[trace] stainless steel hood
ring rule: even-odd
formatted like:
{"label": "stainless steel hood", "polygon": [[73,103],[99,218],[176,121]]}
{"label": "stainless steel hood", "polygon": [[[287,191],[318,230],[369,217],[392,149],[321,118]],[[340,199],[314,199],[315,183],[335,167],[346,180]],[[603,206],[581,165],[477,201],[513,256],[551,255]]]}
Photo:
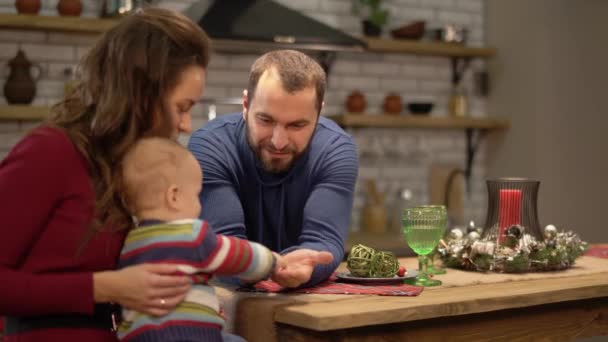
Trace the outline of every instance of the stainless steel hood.
{"label": "stainless steel hood", "polygon": [[314,51],[364,51],[365,43],[343,32],[270,0],[203,0],[193,4],[185,13],[203,28],[213,40],[214,48],[219,51],[244,52],[262,52],[282,48],[287,48]]}

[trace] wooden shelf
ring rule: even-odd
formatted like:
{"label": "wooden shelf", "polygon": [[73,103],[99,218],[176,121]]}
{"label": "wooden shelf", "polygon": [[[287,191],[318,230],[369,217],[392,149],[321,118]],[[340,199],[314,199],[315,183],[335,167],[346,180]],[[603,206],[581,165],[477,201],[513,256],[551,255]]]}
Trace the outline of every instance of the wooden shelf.
{"label": "wooden shelf", "polygon": [[396,53],[404,53],[420,55],[454,57],[478,57],[487,58],[495,56],[497,50],[493,48],[469,47],[454,43],[431,42],[407,40],[399,40],[375,38],[367,37],[362,39],[366,42],[369,51],[373,52]]}
{"label": "wooden shelf", "polygon": [[389,128],[424,128],[447,129],[460,129],[464,128],[483,129],[506,129],[510,127],[510,123],[507,119],[489,118],[453,117],[437,117],[406,115],[389,115],[385,114],[381,115],[357,114],[341,114],[343,115],[327,116],[332,119],[342,126],[347,127],[366,127]]}
{"label": "wooden shelf", "polygon": [[64,31],[86,33],[102,33],[113,27],[120,20],[114,19],[105,19],[81,17],[50,16],[38,15],[27,15],[5,14],[0,14],[0,27],[14,29],[52,31]]}
{"label": "wooden shelf", "polygon": [[42,120],[46,119],[49,111],[49,107],[43,106],[17,105],[2,105],[0,108],[0,121],[15,120],[33,121]]}
{"label": "wooden shelf", "polygon": [[[13,29],[34,30],[62,31],[86,33],[103,33],[115,25],[121,19],[104,19],[84,17],[75,17],[39,15],[0,14],[0,27]],[[492,48],[469,47],[457,44],[449,43],[386,39],[365,37],[361,39],[367,44],[367,50],[371,52],[378,52],[401,53],[434,56],[463,57],[477,57],[488,58],[496,55],[496,50]],[[219,45],[225,45],[225,50],[235,49],[231,40],[218,40]],[[245,42],[245,46],[252,42]],[[237,46],[242,49],[247,47]]]}

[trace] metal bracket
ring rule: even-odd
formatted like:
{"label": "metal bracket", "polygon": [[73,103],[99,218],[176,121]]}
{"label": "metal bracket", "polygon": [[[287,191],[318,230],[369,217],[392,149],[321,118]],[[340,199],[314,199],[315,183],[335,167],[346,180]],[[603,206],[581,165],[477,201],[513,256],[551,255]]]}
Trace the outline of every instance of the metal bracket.
{"label": "metal bracket", "polygon": [[319,52],[317,60],[325,72],[326,73],[326,77],[329,78],[331,68],[336,58],[336,52],[330,51],[322,51],[320,52]]}
{"label": "metal bracket", "polygon": [[487,130],[483,129],[466,128],[465,132],[466,136],[466,162],[465,169],[453,169],[449,175],[448,175],[444,191],[444,205],[449,209],[449,195],[454,178],[459,174],[463,174],[466,182],[466,190],[469,195],[471,192],[471,183],[472,169],[475,155],[481,142],[485,136]]}
{"label": "metal bracket", "polygon": [[464,173],[466,181],[467,190],[470,194],[471,188],[471,181],[472,169],[475,155],[483,138],[485,137],[487,130],[483,129],[466,128],[465,132],[466,136],[466,163]]}
{"label": "metal bracket", "polygon": [[452,82],[452,86],[457,86],[461,81],[465,71],[467,70],[470,64],[471,57],[452,57],[451,60]]}

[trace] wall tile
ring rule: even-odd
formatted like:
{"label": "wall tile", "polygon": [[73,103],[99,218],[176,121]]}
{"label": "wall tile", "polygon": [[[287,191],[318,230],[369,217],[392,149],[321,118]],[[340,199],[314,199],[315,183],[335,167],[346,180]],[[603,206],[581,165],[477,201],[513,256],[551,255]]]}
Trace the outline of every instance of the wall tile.
{"label": "wall tile", "polygon": [[351,1],[347,0],[324,0],[320,2],[320,11],[327,12],[337,15],[347,15],[351,14],[351,7],[352,9]]}
{"label": "wall tile", "polygon": [[75,61],[76,51],[74,46],[66,45],[58,45],[36,44],[29,44],[22,44],[22,48],[28,57],[29,58],[34,61]]}
{"label": "wall tile", "polygon": [[47,33],[38,31],[28,31],[8,29],[4,28],[0,30],[0,42],[31,42],[38,43],[46,41],[47,37]]}
{"label": "wall tile", "polygon": [[19,131],[20,129],[19,122],[15,121],[11,122],[0,122],[0,133],[14,133]]}
{"label": "wall tile", "polygon": [[69,45],[80,45],[91,46],[99,39],[99,35],[95,34],[80,34],[68,33],[52,32],[48,32],[48,43],[54,44]]}
{"label": "wall tile", "polygon": [[454,24],[459,25],[466,27],[470,27],[473,22],[473,18],[470,13],[451,11],[439,11],[438,18],[441,22]]}
{"label": "wall tile", "polygon": [[476,13],[482,13],[483,11],[484,4],[483,0],[455,0],[455,2],[456,8]]}

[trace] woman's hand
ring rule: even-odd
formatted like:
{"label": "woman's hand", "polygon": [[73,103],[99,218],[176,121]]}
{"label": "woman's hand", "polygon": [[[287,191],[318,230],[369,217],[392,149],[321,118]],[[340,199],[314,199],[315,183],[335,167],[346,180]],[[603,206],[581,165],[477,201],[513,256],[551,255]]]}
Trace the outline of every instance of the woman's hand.
{"label": "woman's hand", "polygon": [[162,264],[142,264],[115,271],[98,272],[94,274],[94,294],[95,302],[115,302],[121,304],[123,307],[154,316],[163,316],[170,312],[183,300],[191,286],[191,282],[187,276],[175,275],[178,271],[178,265]]}

